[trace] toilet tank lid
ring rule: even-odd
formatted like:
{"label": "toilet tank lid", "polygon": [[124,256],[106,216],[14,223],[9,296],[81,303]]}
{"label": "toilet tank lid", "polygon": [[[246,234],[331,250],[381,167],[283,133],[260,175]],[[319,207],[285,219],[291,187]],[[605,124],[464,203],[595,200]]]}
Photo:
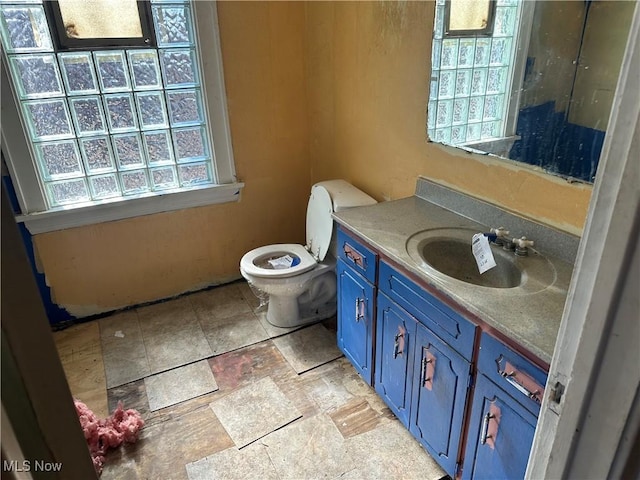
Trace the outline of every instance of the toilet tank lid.
{"label": "toilet tank lid", "polygon": [[322,187],[327,190],[331,199],[333,212],[338,212],[344,209],[360,206],[372,205],[377,203],[377,201],[365,193],[343,179],[335,179],[316,183],[313,188],[318,187]]}

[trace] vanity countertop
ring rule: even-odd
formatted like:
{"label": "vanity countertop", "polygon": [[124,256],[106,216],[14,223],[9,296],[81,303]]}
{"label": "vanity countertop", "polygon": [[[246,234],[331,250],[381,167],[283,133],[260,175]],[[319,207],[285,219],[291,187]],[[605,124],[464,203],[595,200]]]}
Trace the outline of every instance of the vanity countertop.
{"label": "vanity countertop", "polygon": [[438,228],[468,228],[487,233],[488,227],[418,196],[385,202],[370,206],[351,208],[334,214],[335,220],[368,243],[386,257],[441,294],[458,304],[492,329],[497,330],[544,362],[550,365],[573,268],[573,263],[543,251],[541,252],[553,266],[556,274],[554,280],[549,286],[533,293],[513,289],[480,287],[442,276],[429,275],[412,260],[406,249],[408,239],[417,232]]}

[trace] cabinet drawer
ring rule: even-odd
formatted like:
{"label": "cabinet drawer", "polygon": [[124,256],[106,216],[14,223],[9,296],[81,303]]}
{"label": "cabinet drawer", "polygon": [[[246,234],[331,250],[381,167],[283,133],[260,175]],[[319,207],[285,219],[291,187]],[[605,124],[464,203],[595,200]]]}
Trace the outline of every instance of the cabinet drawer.
{"label": "cabinet drawer", "polygon": [[338,232],[338,257],[373,284],[376,279],[376,266],[377,254],[352,238],[341,229]]}
{"label": "cabinet drawer", "polygon": [[478,370],[484,374],[491,380],[533,413],[537,415],[544,395],[544,391],[547,379],[547,374],[522,356],[503,344],[502,342],[483,332],[481,339],[478,361]]}
{"label": "cabinet drawer", "polygon": [[475,334],[475,325],[410,280],[383,261],[380,261],[379,289],[385,293],[392,299],[436,334],[440,338],[451,346],[467,360],[471,360],[473,350]]}

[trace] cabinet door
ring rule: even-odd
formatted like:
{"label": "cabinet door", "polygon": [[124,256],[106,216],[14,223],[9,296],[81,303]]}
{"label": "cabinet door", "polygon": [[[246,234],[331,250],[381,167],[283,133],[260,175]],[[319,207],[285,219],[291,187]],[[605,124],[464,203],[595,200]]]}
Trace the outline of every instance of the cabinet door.
{"label": "cabinet door", "polygon": [[338,281],[338,345],[341,350],[368,384],[372,385],[372,347],[374,287],[340,260],[337,267]]}
{"label": "cabinet door", "polygon": [[462,430],[469,382],[470,364],[426,327],[418,323],[414,344],[413,388],[411,406],[411,418],[409,428],[411,432],[451,477],[455,477],[459,446]]}
{"label": "cabinet door", "polygon": [[483,375],[479,374],[474,395],[472,413],[469,426],[469,436],[464,459],[462,479],[520,479],[524,477],[535,430],[537,418],[519,403]]}
{"label": "cabinet door", "polygon": [[411,392],[411,368],[413,364],[413,357],[411,349],[411,338],[415,332],[416,320],[382,294],[378,294],[377,313],[375,369],[375,390],[383,399],[405,427],[408,427],[409,408]]}

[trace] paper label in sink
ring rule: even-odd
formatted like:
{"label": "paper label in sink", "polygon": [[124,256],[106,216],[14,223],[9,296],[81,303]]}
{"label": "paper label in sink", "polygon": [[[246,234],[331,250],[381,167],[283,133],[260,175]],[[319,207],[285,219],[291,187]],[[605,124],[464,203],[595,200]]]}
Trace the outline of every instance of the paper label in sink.
{"label": "paper label in sink", "polygon": [[480,274],[485,272],[496,266],[496,263],[487,238],[484,234],[479,233],[472,236],[472,252],[475,258]]}

